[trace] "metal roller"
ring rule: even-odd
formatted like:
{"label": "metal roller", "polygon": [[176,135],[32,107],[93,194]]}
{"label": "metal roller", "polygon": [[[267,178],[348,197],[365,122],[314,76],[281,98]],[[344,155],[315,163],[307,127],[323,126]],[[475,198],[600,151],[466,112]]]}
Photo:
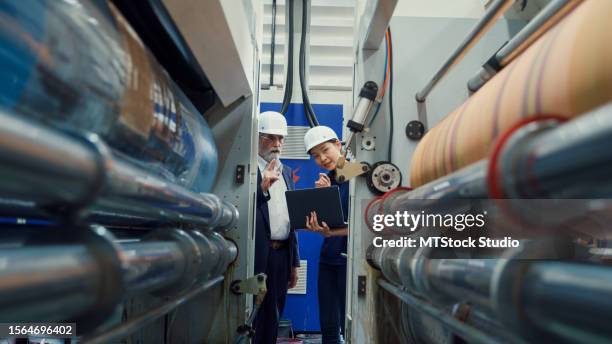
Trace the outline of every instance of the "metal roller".
{"label": "metal roller", "polygon": [[[612,330],[609,325],[609,318],[612,307],[612,269],[608,266],[602,266],[579,264],[575,264],[553,261],[546,261],[531,264],[525,272],[520,282],[521,300],[513,299],[517,306],[504,309],[511,312],[525,324],[530,324],[540,332],[553,334],[558,338],[571,342],[581,342],[600,343],[609,342],[612,338]],[[510,279],[502,282],[510,284]]]}
{"label": "metal roller", "polygon": [[181,276],[182,270],[185,263],[186,257],[178,243],[169,241],[153,241],[151,242],[141,242],[121,244],[122,250],[121,258],[124,266],[124,275],[126,280],[127,288],[131,293],[145,292],[170,286],[174,284]]}
{"label": "metal roller", "polygon": [[[430,248],[370,248],[368,255],[370,264],[381,271],[386,278],[394,284],[405,288],[407,295],[397,297],[421,298],[438,307],[439,317],[443,327],[454,332],[458,329],[443,314],[451,314],[449,310],[454,303],[469,303],[474,309],[486,312],[471,320],[481,323],[501,324],[523,337],[532,340],[559,340],[580,341],[586,337],[598,342],[612,338],[612,333],[606,323],[607,315],[612,307],[607,301],[612,297],[612,271],[611,267],[558,260],[570,258],[573,251],[564,239],[560,239],[558,244],[565,243],[566,250],[552,249],[560,245],[545,241],[524,243],[519,249],[508,249],[500,259],[459,259],[437,258]],[[423,334],[436,329],[420,330]],[[474,328],[462,330],[478,331]],[[440,342],[435,339],[427,342]],[[405,330],[415,332],[414,328]],[[429,336],[421,334],[419,338]]]}
{"label": "metal roller", "polygon": [[612,50],[606,48],[612,36],[612,24],[609,19],[612,12],[612,2],[605,0],[584,0],[554,27],[549,30],[463,104],[441,121],[426,134],[417,146],[410,164],[410,185],[416,188],[461,169],[485,158],[490,152],[490,147],[507,130],[524,119],[552,114],[567,118],[574,118],[612,101],[612,74],[607,62],[612,58]]}
{"label": "metal roller", "polygon": [[[125,278],[122,273],[121,250],[114,240],[114,236],[103,227],[95,226],[84,228],[75,226],[69,236],[64,228],[48,228],[43,232],[36,233],[25,241],[26,248],[20,247],[4,249],[0,254],[0,260],[8,262],[6,266],[0,273],[0,308],[7,311],[0,314],[0,320],[6,322],[16,321],[15,317],[22,321],[59,321],[78,320],[83,331],[90,331],[109,317],[126,292]],[[14,295],[23,295],[23,299]]]}
{"label": "metal roller", "polygon": [[[609,178],[612,167],[612,156],[608,148],[612,143],[612,104],[608,104],[565,123],[560,123],[556,117],[546,116],[527,120],[510,129],[497,144],[490,157],[412,190],[399,188],[388,193],[383,197],[372,201],[366,212],[366,222],[372,230],[373,217],[378,214],[393,214],[397,212],[427,210],[447,213],[466,212],[475,200],[491,198],[510,198],[502,202],[490,202],[488,206],[503,205],[505,214],[514,217],[518,216],[535,225],[557,225],[595,213],[600,219],[609,219],[609,210],[612,206],[606,199],[612,195]],[[387,227],[381,234],[394,233],[411,234]],[[564,211],[560,212],[558,207],[563,207]],[[593,228],[593,223],[587,224]]]}
{"label": "metal roller", "polygon": [[178,229],[158,229],[147,236],[144,241],[170,241],[175,243],[179,246],[179,250],[183,256],[182,263],[179,269],[178,278],[163,288],[157,288],[154,292],[155,295],[165,296],[179,293],[187,290],[195,284],[199,275],[199,271],[204,264],[204,256],[206,253],[201,251],[196,241],[189,234],[182,230]]}
{"label": "metal roller", "polygon": [[161,229],[146,237],[144,241],[121,244],[121,257],[124,267],[124,275],[126,279],[127,289],[130,293],[155,290],[158,295],[171,295],[180,293],[199,283],[223,274],[227,268],[237,257],[237,249],[234,243],[226,239],[218,233],[203,233],[196,231],[185,231],[177,229]]}
{"label": "metal roller", "polygon": [[[365,217],[366,224],[372,229],[374,215],[394,214],[398,212],[413,211],[419,212],[428,207],[428,211],[435,211],[451,214],[455,212],[464,211],[471,206],[470,201],[462,202],[461,199],[488,199],[488,193],[486,181],[487,161],[481,161],[415,189],[400,187],[388,192],[382,197],[373,199],[366,210]],[[409,234],[402,230],[386,226],[380,234]]]}
{"label": "metal roller", "polygon": [[[55,217],[72,209],[93,206],[92,216],[96,216],[100,223],[119,222],[125,225],[144,222],[165,223],[185,223],[211,228],[228,229],[236,224],[238,217],[237,209],[232,205],[219,199],[216,195],[205,193],[195,193],[130,164],[111,154],[106,145],[93,133],[84,137],[73,137],[0,111],[0,120],[3,124],[0,128],[0,172],[4,177],[0,183],[0,193],[3,197],[29,203],[25,210],[35,208],[46,210]],[[125,215],[118,220],[116,215]]]}
{"label": "metal roller", "polygon": [[0,107],[13,116],[24,118],[71,133],[89,132],[98,134],[116,154],[165,181],[175,183],[196,192],[210,192],[217,173],[217,151],[211,130],[201,115],[142,43],[129,24],[112,4],[104,0],[86,1],[46,1],[27,0],[4,3],[0,8],[0,74],[5,81],[0,86]]}
{"label": "metal roller", "polygon": [[550,28],[557,23],[569,12],[582,2],[582,0],[555,0],[550,2],[515,35],[512,39],[504,44],[483,66],[468,82],[468,89],[474,93],[478,90],[500,70],[507,65]]}
{"label": "metal roller", "polygon": [[[80,319],[79,323],[83,328],[92,329],[99,325],[122,300],[127,295],[146,291],[165,296],[177,295],[224,273],[228,266],[237,256],[236,246],[216,233],[196,234],[177,230],[164,232],[165,241],[151,241],[120,243],[112,241],[107,235],[101,235],[102,228],[89,230],[81,228],[80,232],[88,235],[77,237],[86,241],[67,244],[57,244],[58,231],[47,237],[49,241],[43,246],[40,234],[34,242],[18,248],[3,249],[0,253],[0,261],[6,262],[6,268],[0,270],[0,308],[4,310],[0,315],[0,321],[8,322],[21,321],[58,321]],[[88,318],[92,314],[99,314],[94,321]],[[201,243],[207,239],[207,246]],[[155,234],[149,238],[155,240]],[[65,233],[69,229],[61,229]],[[82,325],[89,321],[88,326]]]}
{"label": "metal roller", "polygon": [[555,125],[559,122],[547,125],[546,120],[528,123],[517,128],[507,140],[499,143],[499,154],[491,169],[493,182],[498,185],[500,196],[515,198],[556,198],[560,199],[577,198],[608,198],[612,193],[612,186],[609,182],[612,171],[612,152],[609,148],[612,144],[612,104],[608,104],[565,124]]}
{"label": "metal roller", "polygon": [[100,281],[100,268],[92,255],[84,245],[59,245],[51,247],[38,247],[34,249],[3,249],[0,255],[4,266],[0,273],[0,302],[2,310],[0,317],[3,322],[28,321],[35,319],[39,321],[50,321],[60,314],[67,319],[77,315],[85,309],[89,309],[96,305],[97,287]]}
{"label": "metal roller", "polygon": [[497,18],[503,15],[503,13],[511,7],[514,1],[506,0],[495,0],[490,3],[482,19],[477,22],[475,26],[464,40],[455,50],[452,54],[437,71],[425,87],[415,95],[416,102],[424,102],[431,91],[437,84],[468,52],[494,24]]}

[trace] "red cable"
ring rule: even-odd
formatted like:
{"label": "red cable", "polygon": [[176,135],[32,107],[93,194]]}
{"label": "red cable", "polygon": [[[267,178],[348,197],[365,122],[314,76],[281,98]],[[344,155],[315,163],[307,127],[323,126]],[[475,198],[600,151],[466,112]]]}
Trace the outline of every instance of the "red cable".
{"label": "red cable", "polygon": [[387,49],[387,62],[386,66],[385,75],[380,95],[381,100],[384,96],[390,75],[390,70],[391,54],[389,50],[390,44],[389,33],[389,29],[387,29],[385,33],[385,42]]}

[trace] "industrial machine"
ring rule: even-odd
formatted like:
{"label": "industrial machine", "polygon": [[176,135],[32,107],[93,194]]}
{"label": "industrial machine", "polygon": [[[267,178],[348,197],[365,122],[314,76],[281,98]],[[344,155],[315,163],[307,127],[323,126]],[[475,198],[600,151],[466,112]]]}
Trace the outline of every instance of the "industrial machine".
{"label": "industrial machine", "polygon": [[[454,13],[429,17],[425,14],[398,13],[401,1],[380,1],[364,5],[358,40],[355,83],[382,79],[383,64],[391,64],[391,82],[378,116],[357,138],[354,146],[357,159],[372,165],[390,160],[401,173],[387,175],[387,180],[401,180],[401,186],[379,196],[372,195],[372,184],[381,184],[381,174],[355,178],[352,185],[346,337],[350,343],[537,343],[541,342],[604,343],[612,339],[606,320],[612,313],[609,222],[610,196],[610,126],[612,122],[610,56],[604,42],[610,38],[606,17],[612,9],[610,2],[597,0],[536,2],[540,6],[527,15],[517,17],[528,1],[489,1],[481,14],[462,17]],[[484,227],[472,223],[465,228],[434,221],[443,217],[455,219],[482,215]],[[418,216],[435,222],[403,222],[404,217]],[[435,52],[431,44],[445,47],[445,52]],[[476,248],[461,244],[474,239]],[[409,9],[427,12],[415,5]]]}
{"label": "industrial machine", "polygon": [[[253,242],[252,221],[256,176],[252,169],[256,148],[253,123],[257,106],[259,33],[248,22],[260,17],[258,7],[247,3],[237,6],[220,1],[195,4],[183,1],[32,1],[4,2],[0,7],[0,74],[3,80],[0,92],[1,227],[0,232],[0,321],[4,324],[75,324],[71,331],[40,332],[41,327],[25,327],[11,343],[29,338],[32,342],[51,341],[48,336],[63,337],[62,341],[92,343],[233,342],[247,321],[252,307],[252,295],[263,292],[252,272]],[[237,43],[236,37],[252,37],[252,41]],[[231,285],[253,285],[232,292]],[[211,26],[193,25],[206,20]]]}
{"label": "industrial machine", "polygon": [[[0,343],[51,342],[39,328],[42,323],[62,329],[57,343],[246,343],[253,334],[252,322],[266,293],[266,275],[253,275],[257,143],[256,114],[266,110],[280,110],[290,123],[283,163],[292,166],[297,187],[310,187],[317,172],[300,145],[306,128],[322,123],[337,131],[344,144],[337,176],[350,185],[346,318],[344,336],[347,343],[470,343],[611,342],[612,290],[611,244],[612,176],[612,48],[611,0],[479,0],[477,15],[457,14],[454,1],[443,14],[426,11],[434,2],[401,4],[401,0],[354,0],[355,37],[350,43],[349,87],[331,95],[325,78],[314,93],[309,68],[309,7],[317,2],[278,0],[286,15],[283,47],[285,84],[274,81],[277,1],[273,1],[271,24],[263,14],[266,1],[124,0],[19,0],[0,3],[0,334],[11,326],[33,325]],[[316,297],[308,294],[317,285],[310,276],[302,291],[289,296],[284,314],[290,319],[307,318],[298,330],[317,332]],[[320,238],[312,233],[298,233],[305,278],[316,273]],[[264,54],[262,26],[272,25],[269,80],[259,81]],[[302,16],[294,33],[293,11]],[[322,19],[325,33],[335,26]]]}

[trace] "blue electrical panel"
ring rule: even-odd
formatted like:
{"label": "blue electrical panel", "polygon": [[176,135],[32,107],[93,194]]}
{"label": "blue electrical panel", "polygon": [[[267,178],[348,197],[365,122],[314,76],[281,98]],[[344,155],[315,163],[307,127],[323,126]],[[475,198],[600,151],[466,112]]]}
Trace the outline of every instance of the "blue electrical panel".
{"label": "blue electrical panel", "polygon": [[[323,239],[321,235],[309,232],[299,231],[298,234],[300,259],[307,261],[307,282],[305,295],[298,295],[292,294],[288,295],[284,311],[283,318],[291,320],[294,331],[319,332],[319,325],[317,284],[318,268],[320,249]],[[318,167],[313,160],[283,159],[282,162],[293,169],[297,189],[314,187],[314,183],[318,178],[318,174],[326,171]],[[342,139],[343,108],[342,104],[311,104],[320,124],[331,127],[337,134]],[[285,114],[289,126],[309,126],[306,118],[302,104],[291,104]],[[260,103],[260,111],[279,111],[282,104],[276,103]]]}

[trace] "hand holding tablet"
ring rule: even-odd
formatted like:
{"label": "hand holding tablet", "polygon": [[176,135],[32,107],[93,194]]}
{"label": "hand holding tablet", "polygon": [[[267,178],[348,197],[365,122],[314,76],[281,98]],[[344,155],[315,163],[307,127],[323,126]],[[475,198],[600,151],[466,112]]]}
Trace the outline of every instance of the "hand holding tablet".
{"label": "hand holding tablet", "polygon": [[312,212],[316,212],[317,223],[321,225],[324,221],[329,228],[338,228],[347,226],[345,225],[339,191],[337,186],[322,187],[289,191],[285,192],[290,220],[290,225],[292,229],[301,229],[308,228],[306,224],[307,217],[312,218]]}

